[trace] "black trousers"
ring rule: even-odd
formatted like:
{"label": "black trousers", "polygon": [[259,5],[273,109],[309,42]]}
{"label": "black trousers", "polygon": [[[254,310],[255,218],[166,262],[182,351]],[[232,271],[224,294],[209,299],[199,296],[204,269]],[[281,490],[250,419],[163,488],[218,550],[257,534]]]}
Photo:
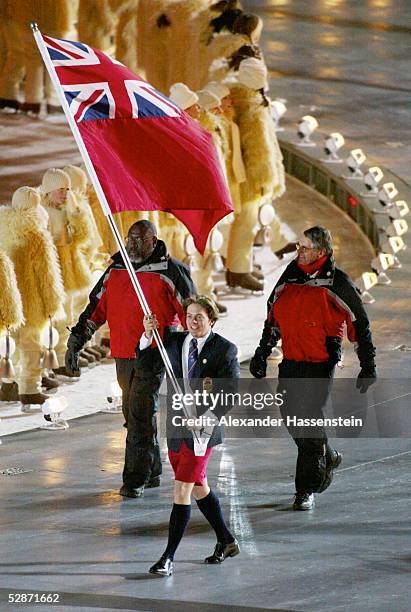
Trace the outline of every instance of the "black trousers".
{"label": "black trousers", "polygon": [[302,426],[295,422],[294,419],[310,418],[315,419],[324,418],[323,409],[326,404],[331,391],[334,368],[327,363],[298,362],[284,359],[279,366],[279,378],[278,391],[283,393],[284,402],[280,409],[284,422],[298,449],[295,480],[296,493],[304,493],[321,492],[325,480],[327,460],[331,460],[333,450],[328,443],[326,432],[322,426],[310,427]]}
{"label": "black trousers", "polygon": [[160,475],[162,471],[159,443],[157,437],[157,424],[156,413],[158,406],[159,390],[164,374],[164,367],[157,349],[148,348],[145,352],[144,362],[140,359],[116,359],[117,380],[122,390],[122,408],[127,432],[124,467],[123,472],[123,483],[131,487],[138,487],[144,484],[149,480]]}

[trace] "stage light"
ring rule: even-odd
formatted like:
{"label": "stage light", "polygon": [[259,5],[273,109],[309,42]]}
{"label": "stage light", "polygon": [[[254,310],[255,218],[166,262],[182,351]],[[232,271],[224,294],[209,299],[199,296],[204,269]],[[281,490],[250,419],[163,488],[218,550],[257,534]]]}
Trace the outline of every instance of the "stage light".
{"label": "stage light", "polygon": [[387,241],[381,245],[382,251],[396,256],[397,253],[406,248],[406,246],[403,240],[400,236],[393,236],[389,237]]}
{"label": "stage light", "polygon": [[384,242],[381,246],[382,251],[393,255],[394,259],[394,263],[393,267],[398,269],[402,267],[402,265],[397,256],[397,253],[407,248],[403,240],[400,236],[393,236],[388,238],[386,242]]}
{"label": "stage light", "polygon": [[222,257],[219,251],[220,251],[224,243],[224,238],[222,233],[218,228],[214,228],[211,232],[207,242],[208,248],[210,253],[206,259],[204,267],[208,270],[215,272],[222,272],[224,269],[224,265]]}
{"label": "stage light", "polygon": [[186,255],[184,259],[184,263],[186,263],[189,267],[191,272],[199,270],[198,269],[197,256],[197,252],[192,235],[187,233],[187,234],[184,240],[184,250]]}
{"label": "stage light", "polygon": [[120,386],[117,381],[112,381],[109,385],[107,392],[107,400],[108,406],[101,409],[101,412],[110,413],[122,413],[122,390]]}
{"label": "stage light", "polygon": [[368,191],[365,193],[360,194],[366,197],[376,197],[378,193],[378,185],[383,178],[383,174],[382,169],[376,166],[369,168],[368,172],[364,175],[363,180],[365,186]]}
{"label": "stage light", "polygon": [[370,294],[368,290],[375,286],[378,282],[378,278],[376,273],[372,272],[364,272],[355,282],[356,286],[360,292],[362,301],[365,304],[371,304],[375,302],[375,298]]}
{"label": "stage light", "polygon": [[287,107],[283,101],[279,99],[275,99],[277,100],[271,101],[271,115],[274,122],[275,127],[275,131],[284,131],[285,128],[279,127],[279,121],[287,111]]}
{"label": "stage light", "polygon": [[46,347],[42,357],[42,367],[50,370],[59,368],[59,364],[56,353],[55,348],[59,341],[59,334],[56,328],[52,327],[52,321],[50,318],[49,321],[41,331],[40,334],[40,342],[43,347]]}
{"label": "stage light", "polygon": [[371,266],[372,270],[377,273],[378,279],[378,284],[388,285],[391,284],[391,281],[385,272],[389,268],[394,266],[395,263],[393,255],[386,253],[381,253],[371,261]]}
{"label": "stage light", "polygon": [[339,157],[338,152],[344,144],[345,140],[342,134],[335,132],[325,138],[324,151],[327,156],[327,158],[319,160],[328,163],[341,163],[344,161]]}
{"label": "stage light", "polygon": [[258,219],[260,227],[255,238],[255,244],[261,246],[267,245],[271,243],[272,237],[272,233],[271,224],[275,216],[275,212],[273,207],[271,203],[267,203],[260,206],[258,214]]}
{"label": "stage light", "polygon": [[48,422],[49,422],[41,427],[43,429],[54,430],[58,430],[67,429],[69,426],[67,422],[61,415],[64,410],[68,407],[68,402],[65,396],[59,396],[61,397],[50,398],[42,404],[42,412]]}
{"label": "stage light", "polygon": [[11,358],[15,352],[16,346],[14,339],[10,335],[9,329],[6,334],[0,337],[0,379],[13,380],[16,375],[13,364]]}
{"label": "stage light", "polygon": [[396,219],[392,221],[388,227],[384,230],[387,236],[391,237],[394,236],[401,236],[408,231],[408,225],[405,219]]}
{"label": "stage light", "polygon": [[309,115],[306,115],[299,121],[298,126],[298,135],[301,140],[298,144],[298,146],[306,147],[309,146],[316,146],[316,144],[311,141],[310,137],[312,133],[316,130],[319,124],[317,120],[313,117]]}
{"label": "stage light", "polygon": [[378,192],[378,199],[381,204],[388,207],[393,205],[395,197],[398,195],[398,191],[393,182],[384,183],[384,184]]}
{"label": "stage light", "polygon": [[343,178],[347,179],[351,179],[358,180],[363,178],[364,174],[361,169],[360,169],[366,158],[365,154],[363,153],[362,149],[355,149],[351,150],[349,155],[345,161],[347,168],[350,173],[349,175],[343,175]]}
{"label": "stage light", "polygon": [[399,219],[409,214],[409,208],[405,200],[397,200],[393,205],[388,208],[387,213],[391,219]]}

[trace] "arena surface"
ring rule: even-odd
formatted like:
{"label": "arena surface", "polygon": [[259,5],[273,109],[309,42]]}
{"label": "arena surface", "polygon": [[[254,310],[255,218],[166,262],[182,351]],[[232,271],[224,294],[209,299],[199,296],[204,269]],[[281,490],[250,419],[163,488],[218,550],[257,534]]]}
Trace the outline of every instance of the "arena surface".
{"label": "arena surface", "polygon": [[[28,472],[13,476],[0,475],[2,494],[0,548],[3,552],[0,564],[0,610],[129,610],[207,612],[266,609],[273,610],[331,612],[346,610],[369,612],[404,611],[410,609],[406,583],[410,557],[407,536],[410,451],[408,440],[338,440],[338,447],[344,454],[344,462],[328,492],[318,497],[315,511],[294,513],[291,509],[295,455],[294,443],[287,438],[274,440],[229,440],[211,457],[208,480],[216,484],[225,512],[240,542],[242,553],[218,566],[206,566],[201,562],[214,548],[214,535],[194,505],[190,525],[176,556],[174,577],[163,579],[148,574],[148,568],[160,556],[166,541],[172,491],[171,467],[165,463],[162,488],[147,491],[142,499],[123,501],[118,495],[125,437],[121,417],[101,414],[73,421],[66,432],[33,431],[7,438],[3,445],[1,467],[20,467]],[[7,606],[7,594],[23,592],[60,593],[60,606]]]}
{"label": "arena surface", "polygon": [[[174,577],[165,580],[146,573],[165,545],[172,492],[171,467],[165,462],[162,488],[147,491],[142,499],[124,501],[118,494],[123,458],[125,433],[120,415],[96,414],[106,399],[106,382],[114,378],[114,364],[106,364],[85,372],[80,381],[62,388],[69,401],[69,417],[84,416],[70,421],[70,429],[54,434],[36,429],[43,421],[41,414],[22,415],[17,404],[0,405],[0,483],[2,502],[0,509],[0,610],[130,610],[206,612],[237,610],[402,612],[409,609],[409,481],[411,449],[408,439],[337,440],[345,457],[330,489],[318,498],[314,512],[291,511],[295,448],[289,437],[273,440],[228,440],[215,452],[209,468],[210,482],[215,482],[226,514],[238,537],[243,553],[219,566],[204,566],[201,560],[213,550],[214,537],[194,505],[191,523],[176,556]],[[406,0],[335,1],[331,0],[249,0],[243,4],[264,18],[264,52],[272,76],[271,89],[273,97],[287,98],[286,124],[294,124],[304,114],[315,114],[323,131],[342,131],[350,148],[358,147],[410,184],[409,162],[411,149],[409,110],[411,76],[408,66],[411,7]],[[17,186],[37,183],[47,166],[79,162],[78,151],[61,116],[38,120],[21,115],[1,114],[0,119],[0,202],[6,203]],[[374,329],[379,377],[409,377],[411,359],[409,248],[403,256],[404,268],[395,271],[393,286],[372,289],[377,301],[368,308]],[[289,177],[287,193],[276,206],[282,219],[296,232],[317,222],[327,224],[335,233],[338,263],[355,277],[369,267],[370,244],[347,217],[312,190]],[[245,360],[252,353],[265,311],[264,296],[244,299],[236,293],[221,296],[230,313],[219,324],[223,333],[240,343]],[[61,602],[52,605],[7,603],[9,593],[59,593]],[[267,273],[267,293],[284,266],[263,252],[257,254]],[[356,376],[359,364],[348,346],[341,376]],[[242,364],[242,376],[249,376],[247,361]],[[272,362],[271,375],[276,374],[276,362]]]}

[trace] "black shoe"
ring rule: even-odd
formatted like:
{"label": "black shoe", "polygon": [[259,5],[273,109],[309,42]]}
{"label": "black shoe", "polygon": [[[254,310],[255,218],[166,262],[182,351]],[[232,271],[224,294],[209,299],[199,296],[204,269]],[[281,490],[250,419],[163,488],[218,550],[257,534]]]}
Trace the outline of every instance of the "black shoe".
{"label": "black shoe", "polygon": [[169,576],[173,574],[173,562],[169,557],[163,558],[163,557],[149,569],[149,573],[164,576]]}
{"label": "black shoe", "polygon": [[146,489],[159,487],[161,483],[161,481],[160,476],[157,476],[150,479],[149,479],[145,485],[145,487]]}
{"label": "black shoe", "polygon": [[315,504],[314,493],[295,493],[295,499],[293,505],[293,509],[301,511],[310,510],[314,508]]}
{"label": "black shoe", "polygon": [[217,307],[219,314],[223,316],[227,314],[227,307],[223,304],[215,300],[215,303]]}
{"label": "black shoe", "polygon": [[211,556],[208,557],[203,561],[207,564],[219,564],[223,562],[226,557],[234,557],[240,553],[240,548],[236,539],[234,541],[228,544],[217,542],[214,552]]}
{"label": "black shoe", "polygon": [[47,390],[59,388],[59,384],[58,380],[54,377],[55,378],[51,378],[47,376],[43,376],[41,380],[41,386],[47,389]]}
{"label": "black shoe", "polygon": [[4,98],[0,98],[0,109],[7,108],[8,108],[12,109],[16,111],[19,110],[19,102],[16,100],[8,99]]}
{"label": "black shoe", "polygon": [[119,492],[120,495],[124,497],[131,498],[138,498],[143,496],[144,492],[144,485],[143,485],[139,487],[133,487],[124,484],[121,488]]}
{"label": "black shoe", "polygon": [[0,390],[0,401],[7,401],[14,402],[19,401],[19,395],[18,386],[16,382],[8,383],[2,382]]}
{"label": "black shoe", "polygon": [[342,460],[342,456],[337,450],[331,449],[327,450],[326,459],[326,473],[323,481],[320,487],[317,492],[320,493],[324,491],[329,487],[332,482],[333,478],[333,470],[341,464]]}

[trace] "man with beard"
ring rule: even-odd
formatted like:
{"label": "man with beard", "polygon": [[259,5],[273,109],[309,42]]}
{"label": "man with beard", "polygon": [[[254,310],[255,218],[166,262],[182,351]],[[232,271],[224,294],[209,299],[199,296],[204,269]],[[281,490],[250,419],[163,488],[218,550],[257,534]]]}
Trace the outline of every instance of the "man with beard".
{"label": "man with beard", "polygon": [[[110,331],[111,354],[115,358],[117,378],[123,394],[123,411],[127,433],[123,485],[120,490],[120,495],[130,498],[142,497],[145,488],[155,487],[160,485],[161,464],[157,432],[156,414],[159,390],[165,370],[161,356],[155,343],[141,355],[136,357],[135,351],[141,336],[144,332],[143,312],[120,253],[116,253],[112,258],[112,262],[90,294],[90,301],[73,329],[67,343],[66,366],[69,371],[78,370],[78,353],[97,329],[107,321]],[[182,302],[196,291],[186,266],[168,255],[164,242],[158,239],[156,227],[150,221],[142,220],[132,225],[128,233],[126,249],[149,306],[157,315],[160,335],[164,340],[184,319]]]}

